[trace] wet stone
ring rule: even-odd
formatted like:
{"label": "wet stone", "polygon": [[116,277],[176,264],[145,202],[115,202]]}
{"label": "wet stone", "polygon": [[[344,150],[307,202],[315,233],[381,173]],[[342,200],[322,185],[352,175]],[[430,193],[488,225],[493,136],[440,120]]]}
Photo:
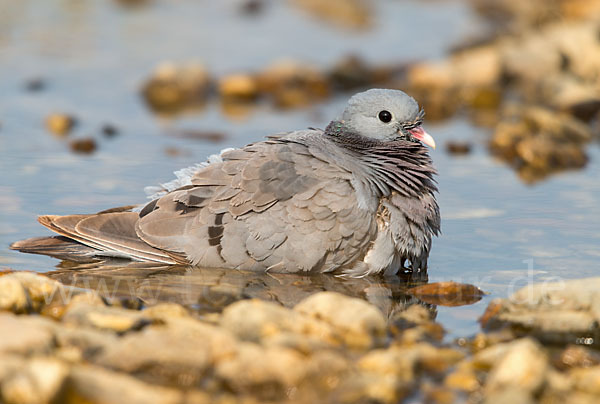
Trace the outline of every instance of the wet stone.
{"label": "wet stone", "polygon": [[482,386],[474,370],[466,366],[462,367],[450,373],[445,377],[444,381],[444,385],[452,389],[461,391],[470,392],[475,392]]}
{"label": "wet stone", "polygon": [[101,131],[104,137],[111,138],[117,136],[120,132],[118,128],[114,125],[107,123],[108,124],[104,124],[101,128]]}
{"label": "wet stone", "polygon": [[505,389],[497,391],[488,395],[484,400],[484,404],[503,404],[507,403],[516,404],[534,404],[535,402],[533,398],[529,392],[525,390],[515,387],[510,387]]}
{"label": "wet stone", "polygon": [[503,355],[493,366],[489,374],[484,387],[490,393],[503,391],[508,388],[514,388],[532,394],[538,392],[542,387],[545,381],[549,365],[547,355],[539,344],[533,340],[527,338],[514,341],[507,344],[506,351]]}
{"label": "wet stone", "polygon": [[330,92],[328,81],[324,74],[312,66],[290,61],[284,61],[272,65],[268,67],[257,76],[258,81],[259,91],[270,96],[273,100],[276,107],[283,108],[295,108],[309,105],[313,102],[327,98]]}
{"label": "wet stone", "polygon": [[45,124],[47,130],[52,133],[59,136],[66,136],[73,129],[76,124],[76,119],[69,115],[62,113],[57,113],[49,115],[46,119]]}
{"label": "wet stone", "polygon": [[42,319],[36,319],[25,317],[16,316],[9,313],[0,313],[0,330],[10,330],[10,332],[3,332],[3,336],[0,339],[0,354],[9,353],[13,353],[27,355],[34,353],[49,353],[54,347],[54,343],[53,336],[50,330],[52,323],[50,320]]}
{"label": "wet stone", "polygon": [[168,62],[160,65],[155,71],[150,79],[143,85],[142,92],[144,99],[151,109],[159,113],[176,113],[191,108],[202,105],[208,94],[211,84],[211,79],[205,68],[201,65],[194,63],[179,65]]}
{"label": "wet stone", "polygon": [[600,365],[600,353],[597,351],[583,346],[569,345],[557,356],[553,362],[558,369],[566,369],[580,367],[590,367]]}
{"label": "wet stone", "polygon": [[588,393],[596,395],[600,395],[600,366],[594,366],[589,368],[583,368],[573,369],[569,374],[570,378],[574,385],[575,389]]}
{"label": "wet stone", "polygon": [[258,96],[258,84],[256,80],[253,76],[245,74],[237,74],[224,77],[219,82],[219,92],[222,99],[229,101],[254,101]]}
{"label": "wet stone", "polygon": [[483,326],[493,329],[507,325],[511,326],[514,331],[521,334],[530,334],[543,341],[555,344],[577,343],[581,344],[598,345],[598,325],[600,309],[600,278],[587,278],[583,279],[549,283],[534,284],[521,289],[508,298],[495,301],[487,309],[492,312],[483,315],[486,320]]}
{"label": "wet stone", "polygon": [[360,0],[331,0],[324,2],[317,0],[294,0],[293,4],[299,7],[304,11],[315,17],[345,28],[360,29],[365,29],[371,26],[373,22],[373,18],[370,3]]}
{"label": "wet stone", "polygon": [[360,299],[350,297],[334,292],[320,292],[306,298],[294,307],[294,311],[313,318],[321,320],[330,325],[342,335],[345,344],[351,347],[366,348],[381,344],[386,333],[386,322],[381,312],[374,306]]}
{"label": "wet stone", "polygon": [[155,319],[161,319],[180,318],[189,317],[190,315],[187,309],[181,305],[176,303],[160,303],[146,308],[141,312],[150,318]]}
{"label": "wet stone", "polygon": [[30,300],[27,292],[19,280],[14,277],[11,274],[0,277],[0,310],[4,311],[8,311],[16,313],[20,313],[28,311],[31,306]]}
{"label": "wet stone", "polygon": [[237,342],[231,334],[214,326],[190,319],[174,319],[167,324],[150,326],[141,331],[125,335],[113,344],[105,348],[103,352],[95,359],[95,363],[117,370],[135,374],[151,382],[172,385],[180,387],[188,387],[199,384],[206,371],[221,360],[233,356],[237,351]]}
{"label": "wet stone", "polygon": [[279,347],[263,348],[253,343],[240,343],[237,355],[223,360],[217,363],[215,371],[217,376],[225,381],[230,388],[237,393],[252,394],[263,400],[277,399],[285,396],[288,390],[300,384],[307,374],[308,370],[308,362],[303,356],[294,350]]}
{"label": "wet stone", "polygon": [[446,150],[449,154],[456,155],[466,155],[470,153],[472,148],[472,144],[470,142],[458,141],[448,141],[446,144]]}
{"label": "wet stone", "polygon": [[3,402],[13,404],[40,404],[56,402],[66,379],[68,373],[68,369],[67,365],[57,359],[40,357],[29,360],[19,369],[15,369],[10,376],[1,381],[1,390]]}
{"label": "wet stone", "polygon": [[84,138],[72,140],[69,144],[71,150],[76,153],[81,154],[90,154],[94,152],[97,148],[97,144],[94,138],[88,137],[89,138]]}
{"label": "wet stone", "polygon": [[70,304],[62,318],[63,323],[68,324],[94,328],[102,330],[110,330],[119,333],[124,333],[131,331],[139,330],[152,323],[151,319],[147,317],[141,312],[113,307],[103,307],[89,304],[85,302],[74,304]]}
{"label": "wet stone", "polygon": [[86,365],[79,365],[71,367],[65,388],[65,402],[82,402],[96,404],[118,404],[122,403],[143,404],[147,403],[168,404],[176,404],[181,403],[183,394],[176,390],[159,386],[148,384],[128,375],[107,370],[99,367]]}

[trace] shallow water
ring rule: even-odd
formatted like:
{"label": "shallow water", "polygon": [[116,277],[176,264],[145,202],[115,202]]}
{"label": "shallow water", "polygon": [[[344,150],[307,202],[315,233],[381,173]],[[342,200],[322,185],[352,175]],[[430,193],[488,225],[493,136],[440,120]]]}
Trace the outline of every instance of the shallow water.
{"label": "shallow water", "polygon": [[[137,8],[124,8],[115,2],[24,1],[0,3],[0,262],[0,266],[46,272],[55,270],[58,261],[47,257],[21,254],[8,250],[11,241],[49,233],[34,220],[38,214],[86,213],[144,201],[143,187],[171,180],[173,170],[188,166],[225,147],[243,145],[271,133],[313,126],[322,127],[344,107],[346,94],[304,110],[278,112],[261,105],[243,120],[230,120],[216,104],[210,104],[202,113],[169,120],[154,117],[145,107],[138,94],[139,86],[160,60],[200,60],[216,75],[262,68],[274,61],[289,57],[327,67],[347,53],[356,53],[377,64],[441,57],[447,48],[477,29],[479,22],[461,2],[380,2],[372,9],[377,26],[365,32],[336,28],[314,19],[283,2],[268,2],[263,14],[250,17],[241,15],[233,2],[153,2]],[[472,306],[437,308],[437,317],[453,337],[473,334],[479,329],[476,320],[492,297],[503,297],[532,281],[596,276],[600,254],[600,181],[600,150],[596,144],[589,147],[590,164],[583,170],[558,174],[534,186],[525,186],[507,166],[493,160],[485,151],[486,132],[461,118],[426,127],[440,145],[451,139],[471,140],[476,146],[470,155],[458,158],[445,154],[442,147],[431,153],[439,172],[439,198],[443,221],[443,235],[435,240],[430,260],[429,281],[453,280],[477,285],[491,294]],[[147,271],[115,268],[101,271],[62,272],[54,276],[75,282],[88,279],[92,288],[103,278],[113,286],[118,279],[160,289],[159,297],[178,300],[204,311],[235,298],[262,297],[290,304],[310,291],[336,290],[365,298],[375,296],[384,311],[412,300],[402,293],[406,286],[397,280],[344,281],[333,277],[275,277],[217,271]],[[67,141],[52,136],[43,128],[44,117],[57,110],[74,114],[80,122],[71,137],[94,136],[100,149],[89,157],[70,153]],[[226,140],[219,144],[168,136],[171,128],[188,128],[226,133]],[[48,84],[42,92],[27,92],[23,83],[39,76]],[[104,122],[116,125],[121,132],[110,140],[99,133]],[[164,150],[172,146],[183,153],[172,158]],[[137,296],[146,301],[156,295]],[[221,292],[214,292],[222,282]]]}

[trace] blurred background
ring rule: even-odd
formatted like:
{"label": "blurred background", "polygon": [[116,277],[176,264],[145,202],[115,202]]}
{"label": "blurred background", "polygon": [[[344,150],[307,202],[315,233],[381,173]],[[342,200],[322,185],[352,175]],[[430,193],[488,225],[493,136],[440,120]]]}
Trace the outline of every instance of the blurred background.
{"label": "blurred background", "polygon": [[[274,133],[311,127],[324,127],[341,112],[349,96],[369,87],[401,88],[416,98],[427,111],[425,127],[440,146],[430,152],[438,171],[443,235],[435,240],[429,266],[429,280],[454,280],[475,284],[495,296],[505,296],[532,279],[575,278],[597,275],[600,250],[598,113],[600,101],[600,0],[520,1],[516,0],[378,1],[342,0],[236,0],[226,1],[142,0],[90,2],[75,0],[20,1],[0,0],[0,267],[46,272],[56,269],[57,259],[11,252],[8,244],[19,239],[50,233],[35,221],[38,214],[86,213],[146,201],[144,187],[170,181],[174,170],[195,164],[226,147],[242,146]],[[453,328],[476,327],[473,312],[483,312],[484,302],[453,312]]]}

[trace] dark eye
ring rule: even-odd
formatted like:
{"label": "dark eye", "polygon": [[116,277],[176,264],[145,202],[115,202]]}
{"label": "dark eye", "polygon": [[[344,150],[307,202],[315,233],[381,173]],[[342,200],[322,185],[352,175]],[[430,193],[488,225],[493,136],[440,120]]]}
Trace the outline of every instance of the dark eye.
{"label": "dark eye", "polygon": [[385,110],[379,112],[378,117],[381,121],[385,123],[389,123],[392,119],[392,115],[389,111]]}

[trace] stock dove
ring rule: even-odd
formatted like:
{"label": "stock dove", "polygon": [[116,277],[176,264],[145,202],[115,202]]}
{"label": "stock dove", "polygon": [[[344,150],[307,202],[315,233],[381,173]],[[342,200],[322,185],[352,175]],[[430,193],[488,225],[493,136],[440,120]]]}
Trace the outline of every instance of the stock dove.
{"label": "stock dove", "polygon": [[424,114],[414,99],[399,90],[372,89],[352,96],[339,120],[332,121],[324,130],[310,129],[274,135],[239,149],[227,149],[203,163],[178,173],[178,180],[166,184],[154,200],[137,210],[125,207],[87,215],[39,216],[40,223],[64,237],[27,239],[13,244],[12,249],[67,258],[73,253],[96,256],[109,256],[169,264],[181,263],[201,266],[277,272],[333,272],[357,277],[380,273],[392,273],[404,268],[420,271],[426,270],[432,239],[440,231],[440,215],[436,199],[435,170],[424,144],[435,147],[434,139],[421,128]]}

